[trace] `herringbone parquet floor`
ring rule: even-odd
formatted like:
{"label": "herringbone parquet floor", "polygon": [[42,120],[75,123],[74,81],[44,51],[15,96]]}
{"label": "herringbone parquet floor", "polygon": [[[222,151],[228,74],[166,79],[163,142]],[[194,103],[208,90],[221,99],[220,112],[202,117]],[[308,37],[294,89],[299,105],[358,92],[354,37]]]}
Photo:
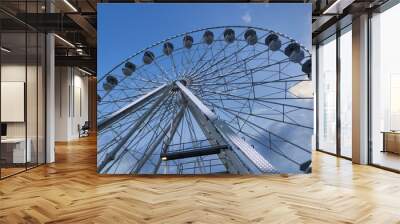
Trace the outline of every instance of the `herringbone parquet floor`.
{"label": "herringbone parquet floor", "polygon": [[221,177],[142,177],[120,176],[100,176],[96,174],[96,145],[94,137],[67,144],[57,144],[57,163],[40,167],[7,179],[0,181],[0,223],[172,223],[308,223],[371,223],[375,224],[400,223],[400,175],[371,167],[352,165],[349,161],[316,152],[313,157],[313,173],[309,175],[286,176],[244,177],[233,176]]}

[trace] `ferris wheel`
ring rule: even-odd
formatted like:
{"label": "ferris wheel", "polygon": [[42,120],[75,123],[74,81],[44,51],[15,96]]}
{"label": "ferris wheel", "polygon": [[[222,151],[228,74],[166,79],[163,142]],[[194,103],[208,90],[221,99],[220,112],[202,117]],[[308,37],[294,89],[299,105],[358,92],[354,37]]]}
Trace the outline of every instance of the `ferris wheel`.
{"label": "ferris wheel", "polygon": [[224,173],[247,174],[284,173],[310,172],[311,167],[311,136],[313,132],[313,92],[311,76],[311,56],[308,50],[298,42],[281,33],[262,28],[245,26],[222,26],[194,30],[165,39],[142,50],[123,61],[98,79],[98,172],[105,174],[195,174]]}

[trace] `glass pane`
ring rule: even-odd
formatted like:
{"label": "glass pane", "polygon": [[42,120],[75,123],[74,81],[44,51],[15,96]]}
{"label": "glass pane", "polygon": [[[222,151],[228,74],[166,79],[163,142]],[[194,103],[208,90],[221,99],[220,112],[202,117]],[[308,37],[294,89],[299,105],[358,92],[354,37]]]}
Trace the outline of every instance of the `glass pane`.
{"label": "glass pane", "polygon": [[36,32],[28,32],[27,35],[27,84],[27,93],[26,97],[27,105],[27,141],[29,145],[27,149],[31,151],[30,156],[31,157],[27,165],[28,167],[32,167],[37,165],[38,155],[38,145],[37,141],[38,123],[38,118],[37,120],[38,113],[37,100],[38,96],[37,92],[38,78],[38,69],[37,65],[38,61],[38,48],[37,50],[38,42],[38,37]]}
{"label": "glass pane", "polygon": [[[31,151],[30,155],[31,157],[30,162],[27,163],[28,168],[32,167],[37,166],[38,162],[38,96],[38,64],[39,60],[38,55],[38,47],[39,43],[38,34],[35,30],[29,30],[28,28],[27,33],[27,100],[27,142],[29,145],[27,149]],[[37,1],[33,1],[31,2],[27,2],[26,13],[37,13],[39,10],[39,6]],[[37,23],[39,21],[32,21],[39,17],[34,17],[30,19],[33,23]]]}
{"label": "glass pane", "polygon": [[332,153],[336,153],[336,38],[337,37],[333,36],[326,41],[320,44],[318,50],[318,83],[319,95],[318,99],[319,113],[318,134],[319,138],[318,140],[318,144],[319,149]]}
{"label": "glass pane", "polygon": [[398,52],[400,52],[400,45],[397,44],[400,37],[398,30],[398,21],[400,21],[400,3],[392,8],[380,14],[375,15],[372,19],[372,78],[371,82],[372,90],[372,111],[371,115],[372,127],[372,162],[375,164],[398,170],[400,170],[400,112],[399,108],[400,84],[400,64],[398,58]]}
{"label": "glass pane", "polygon": [[41,164],[45,163],[45,56],[46,58],[45,51],[45,35],[39,32],[38,39],[38,95],[38,163]]}
{"label": "glass pane", "polygon": [[25,170],[26,166],[26,161],[30,162],[30,151],[26,149],[27,147],[26,136],[25,99],[26,89],[26,32],[3,32],[1,35],[1,47],[8,50],[1,50],[1,121],[2,125],[1,154],[2,177],[8,176]]}
{"label": "glass pane", "polygon": [[352,37],[351,26],[342,31],[340,39],[340,109],[341,131],[341,155],[347,157],[352,158]]}
{"label": "glass pane", "polygon": [[[8,176],[45,162],[45,77],[44,73],[45,57],[45,35],[29,29],[25,24],[6,15],[0,12],[0,17],[8,22],[6,23],[0,23],[1,45],[1,59],[0,63],[1,67],[1,104],[2,140],[0,146],[0,177]],[[0,7],[6,8],[14,14],[31,13],[43,13],[45,10],[45,0],[36,1],[0,1]]]}

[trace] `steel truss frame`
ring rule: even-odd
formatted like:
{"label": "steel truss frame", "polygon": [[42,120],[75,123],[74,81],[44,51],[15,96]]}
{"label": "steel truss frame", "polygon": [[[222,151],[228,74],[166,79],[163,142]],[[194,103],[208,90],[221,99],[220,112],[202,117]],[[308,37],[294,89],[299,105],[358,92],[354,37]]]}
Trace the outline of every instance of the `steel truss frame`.
{"label": "steel truss frame", "polygon": [[189,107],[196,119],[202,123],[208,129],[202,131],[206,133],[212,133],[217,138],[221,140],[226,144],[230,146],[229,150],[222,150],[226,153],[224,156],[232,163],[227,166],[228,170],[236,170],[237,173],[242,174],[250,172],[255,174],[264,173],[277,173],[277,171],[269,161],[268,161],[249,144],[245,141],[228,126],[223,120],[219,119],[215,113],[210,110],[207,106],[203,104],[199,98],[197,97],[179,81],[174,83],[180,88],[182,94],[189,103]]}
{"label": "steel truss frame", "polygon": [[[138,174],[152,154],[162,142],[162,152],[167,153],[168,147],[183,117],[184,111],[188,108],[202,129],[203,133],[209,140],[211,145],[217,146],[226,145],[230,147],[222,147],[218,156],[224,164],[227,170],[231,173],[243,174],[278,173],[272,164],[266,159],[254,148],[233,131],[230,127],[213,112],[197,97],[185,86],[179,80],[173,84],[160,86],[123,109],[115,113],[106,120],[103,124],[107,124],[104,128],[121,119],[125,116],[125,113],[130,113],[160,94],[162,94],[142,116],[130,128],[128,132],[113,150],[106,154],[106,158],[98,166],[98,173],[107,173],[112,166],[112,162],[119,159],[123,155],[124,147],[128,141],[137,130],[151,116],[170,93],[172,85],[176,85],[179,89],[183,97],[186,101],[170,124],[157,138],[146,151],[143,157],[139,159],[135,167],[130,174]],[[153,173],[157,173],[162,162],[161,157]]]}

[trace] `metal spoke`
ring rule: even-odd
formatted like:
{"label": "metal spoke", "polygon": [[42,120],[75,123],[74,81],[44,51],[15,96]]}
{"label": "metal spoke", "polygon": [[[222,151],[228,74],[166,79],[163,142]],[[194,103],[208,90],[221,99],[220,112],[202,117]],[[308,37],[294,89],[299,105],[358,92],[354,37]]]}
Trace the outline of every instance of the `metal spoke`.
{"label": "metal spoke", "polygon": [[[263,28],[244,26],[222,26],[200,29],[176,35],[154,44],[132,55],[98,78],[98,172],[110,174],[183,174],[231,173],[254,174],[292,172],[304,173],[298,167],[310,159],[313,122],[313,94],[308,65],[311,56],[308,50],[286,35]],[[254,30],[256,34],[256,41],[244,37],[249,30]],[[204,39],[205,31],[213,33],[213,39]],[[278,39],[272,44],[265,40],[271,36]],[[230,29],[234,31],[234,38],[225,35]],[[184,42],[187,35],[192,42],[188,45]],[[165,155],[174,157],[163,159]]]}

